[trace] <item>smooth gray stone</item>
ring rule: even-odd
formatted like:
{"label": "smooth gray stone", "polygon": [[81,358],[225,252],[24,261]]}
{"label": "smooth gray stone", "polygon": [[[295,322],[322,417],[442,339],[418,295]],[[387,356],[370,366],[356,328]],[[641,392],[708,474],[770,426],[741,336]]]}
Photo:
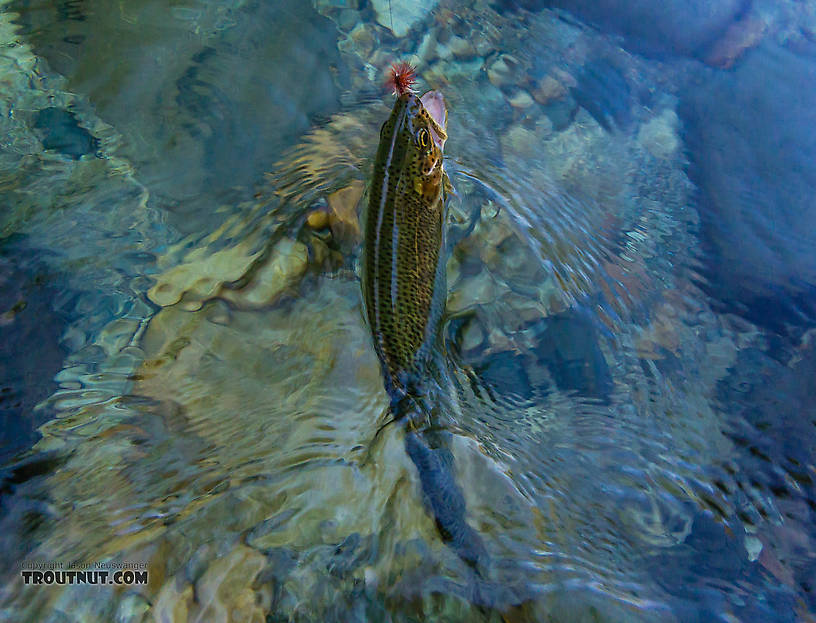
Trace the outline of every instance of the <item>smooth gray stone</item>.
{"label": "smooth gray stone", "polygon": [[704,70],[684,88],[679,112],[686,132],[685,140],[691,162],[690,175],[698,187],[708,285],[711,294],[738,313],[766,326],[780,328],[786,323],[805,324],[816,315],[816,208],[814,202],[816,174],[816,45],[794,52],[769,42],[748,53],[732,72]]}
{"label": "smooth gray stone", "polygon": [[740,17],[750,5],[750,0],[669,0],[658,2],[651,0],[499,0],[494,4],[500,9],[523,8],[529,10],[548,8],[559,8],[568,11],[580,20],[596,27],[603,31],[624,36],[624,46],[633,51],[654,56],[677,55],[698,56],[705,53],[713,42],[723,34],[730,24]]}

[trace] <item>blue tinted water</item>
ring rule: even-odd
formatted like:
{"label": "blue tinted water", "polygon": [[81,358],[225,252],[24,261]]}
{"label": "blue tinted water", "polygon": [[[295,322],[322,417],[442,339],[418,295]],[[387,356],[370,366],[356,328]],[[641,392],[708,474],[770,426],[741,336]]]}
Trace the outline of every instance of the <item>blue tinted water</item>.
{"label": "blue tinted water", "polygon": [[[0,443],[1,619],[13,621],[474,621],[808,621],[816,618],[816,405],[816,215],[812,199],[816,185],[816,2],[755,0],[640,2],[561,0],[384,1],[377,0],[129,2],[0,1]],[[427,510],[401,427],[388,424],[388,402],[363,317],[359,292],[360,208],[380,129],[394,99],[381,86],[390,61],[414,61],[421,89],[440,89],[449,105],[446,167],[456,189],[449,220],[448,301],[437,383],[443,443],[465,500],[467,521],[484,542],[489,562],[477,573],[443,542]],[[25,586],[20,571],[26,561],[145,562],[151,579],[146,586]]]}

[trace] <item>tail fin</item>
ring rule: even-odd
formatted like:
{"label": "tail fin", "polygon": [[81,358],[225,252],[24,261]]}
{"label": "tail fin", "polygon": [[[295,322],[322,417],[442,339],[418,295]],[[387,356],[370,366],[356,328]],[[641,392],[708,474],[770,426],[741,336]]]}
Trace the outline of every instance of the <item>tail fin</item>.
{"label": "tail fin", "polygon": [[464,496],[453,476],[453,456],[447,446],[445,434],[437,431],[423,431],[407,430],[405,439],[406,451],[417,469],[424,497],[443,541],[457,553],[459,557],[481,575],[488,562],[488,555],[481,536],[465,521],[466,505]]}

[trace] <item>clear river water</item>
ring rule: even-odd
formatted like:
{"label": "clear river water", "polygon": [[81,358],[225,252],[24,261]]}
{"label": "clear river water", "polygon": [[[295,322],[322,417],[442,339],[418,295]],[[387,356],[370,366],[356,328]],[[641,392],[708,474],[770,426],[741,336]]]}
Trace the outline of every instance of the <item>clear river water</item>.
{"label": "clear river water", "polygon": [[[31,622],[337,621],[816,622],[816,0],[140,0],[0,0],[0,620]],[[360,289],[361,221],[378,133],[394,101],[383,82],[392,61],[413,62],[420,91],[440,90],[449,106],[445,166],[455,189],[448,212],[448,301],[439,348],[440,430],[466,503],[466,520],[484,542],[489,562],[477,572],[440,538],[404,443],[405,429],[390,420],[380,369],[364,318]],[[146,581],[91,584],[55,572],[128,567],[147,570]],[[54,571],[35,585],[30,570]]]}

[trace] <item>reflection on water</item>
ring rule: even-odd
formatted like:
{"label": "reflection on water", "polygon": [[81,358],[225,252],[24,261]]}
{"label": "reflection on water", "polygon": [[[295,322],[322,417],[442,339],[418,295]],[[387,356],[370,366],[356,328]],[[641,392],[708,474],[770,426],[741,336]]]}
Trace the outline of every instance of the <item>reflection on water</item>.
{"label": "reflection on water", "polygon": [[[816,31],[816,4],[801,13],[759,2],[704,12],[707,2],[668,3],[655,22],[669,31],[658,41],[624,21],[655,12],[636,3],[556,3],[570,13],[541,8],[540,2],[438,3],[329,2],[131,3],[114,11],[98,2],[18,2],[0,3],[2,99],[0,183],[6,208],[0,216],[0,407],[4,420],[1,540],[6,561],[0,611],[8,620],[181,621],[191,620],[784,621],[814,617],[814,352],[807,195],[812,135],[733,114],[722,93],[734,91],[741,110],[789,110],[788,123],[806,125],[813,95],[788,87],[773,93],[750,80],[783,62],[805,76],[813,72],[807,33]],[[449,106],[448,170],[456,190],[450,213],[449,294],[439,385],[446,438],[471,525],[484,539],[490,563],[476,573],[439,539],[398,425],[388,423],[387,398],[364,322],[356,273],[360,242],[358,211],[381,123],[391,103],[378,86],[388,61],[396,57],[415,60],[423,87],[441,89]],[[23,561],[146,561],[147,586],[23,586],[18,569]],[[781,173],[784,189],[754,176],[780,159],[792,163]],[[683,10],[695,13],[684,32],[671,30]]]}

